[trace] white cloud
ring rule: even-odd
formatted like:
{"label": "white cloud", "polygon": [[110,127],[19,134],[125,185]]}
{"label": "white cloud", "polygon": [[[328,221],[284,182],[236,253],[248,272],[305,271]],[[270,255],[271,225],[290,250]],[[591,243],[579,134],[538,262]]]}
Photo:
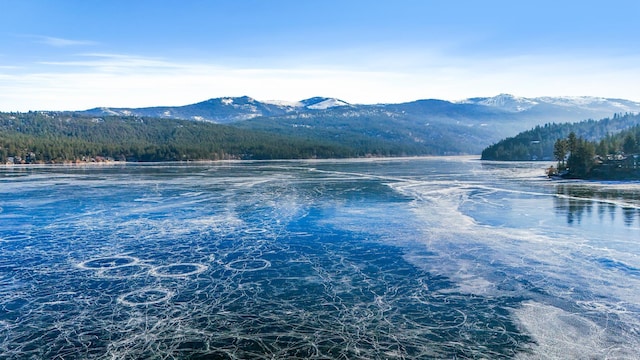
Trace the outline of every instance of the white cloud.
{"label": "white cloud", "polygon": [[101,73],[113,73],[118,72],[122,73],[141,72],[152,72],[173,70],[182,68],[185,66],[176,63],[172,63],[161,59],[131,55],[112,54],[104,53],[88,53],[76,55],[74,60],[54,61],[43,61],[38,64],[52,66],[80,71],[91,71]]}
{"label": "white cloud", "polygon": [[455,100],[475,96],[490,96],[506,92],[521,96],[587,95],[624,98],[640,101],[640,91],[636,85],[640,80],[640,60],[619,58],[615,60],[556,58],[540,56],[526,56],[490,59],[445,58],[433,55],[415,58],[396,63],[389,60],[382,63],[348,65],[342,64],[308,65],[288,68],[236,67],[202,63],[193,64],[139,56],[96,53],[76,56],[70,61],[50,61],[41,63],[39,69],[16,74],[0,69],[0,111],[50,110],[76,110],[100,106],[129,107],[188,104],[214,97],[247,95],[259,99],[298,100],[313,96],[332,96],[353,103],[390,103],[430,98]]}
{"label": "white cloud", "polygon": [[97,43],[93,41],[83,40],[77,40],[46,36],[32,36],[37,39],[36,41],[40,43],[55,47],[62,47],[79,46],[96,45]]}

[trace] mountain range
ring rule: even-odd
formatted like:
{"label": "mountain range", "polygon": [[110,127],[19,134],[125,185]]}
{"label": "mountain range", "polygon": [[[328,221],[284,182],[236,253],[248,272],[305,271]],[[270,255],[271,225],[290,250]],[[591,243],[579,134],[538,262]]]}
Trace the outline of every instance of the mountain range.
{"label": "mountain range", "polygon": [[137,116],[205,121],[223,124],[246,120],[258,117],[270,117],[317,110],[324,110],[336,107],[347,106],[353,106],[346,102],[336,99],[330,98],[316,97],[295,102],[280,101],[276,100],[270,101],[259,101],[247,96],[233,97],[214,98],[198,103],[181,106],[163,106],[140,108],[114,108],[102,107],[79,112],[81,113],[99,116]]}
{"label": "mountain range", "polygon": [[453,102],[435,99],[423,100],[397,104],[377,104],[371,105],[351,104],[337,98],[315,97],[295,102],[274,100],[268,101],[259,101],[247,96],[214,98],[202,102],[181,106],[162,106],[139,108],[120,108],[100,107],[78,112],[98,116],[138,116],[206,121],[224,124],[256,118],[317,113],[318,111],[335,110],[336,108],[347,109],[355,116],[359,113],[380,109],[384,109],[397,115],[401,115],[408,110],[417,115],[416,110],[424,112],[424,116],[434,116],[447,119],[453,115],[464,115],[464,117],[482,116],[488,113],[505,117],[527,118],[543,116],[558,121],[578,121],[590,118],[602,118],[618,113],[634,113],[640,111],[640,103],[628,100],[597,97],[544,97],[530,98],[518,97],[508,94],[501,94],[494,97],[477,97]]}
{"label": "mountain range", "polygon": [[548,123],[576,122],[587,119],[599,119],[623,113],[640,113],[640,103],[628,100],[596,97],[546,97],[526,98],[505,94],[492,97],[477,97],[454,102],[450,101],[431,99],[394,104],[375,104],[371,105],[353,104],[335,98],[315,97],[295,102],[279,101],[260,101],[247,96],[215,98],[193,104],[181,106],[164,106],[140,108],[114,108],[102,107],[76,112],[86,116],[129,116],[180,119],[218,123],[248,130],[253,130],[287,136],[332,142],[338,145],[348,142],[353,144],[382,143],[392,143],[415,149],[414,153],[435,154],[478,154],[486,147],[500,140],[536,126]]}

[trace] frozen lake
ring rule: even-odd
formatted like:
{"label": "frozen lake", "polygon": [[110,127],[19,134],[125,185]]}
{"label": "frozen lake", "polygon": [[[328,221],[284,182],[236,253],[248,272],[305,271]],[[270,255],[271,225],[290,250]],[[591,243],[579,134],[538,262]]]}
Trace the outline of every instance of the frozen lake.
{"label": "frozen lake", "polygon": [[631,359],[640,357],[640,183],[553,181],[543,178],[545,163],[485,163],[472,158],[445,158],[325,161],[229,162],[185,164],[127,164],[100,166],[0,167],[0,358],[7,359],[290,358],[342,359],[408,358]]}

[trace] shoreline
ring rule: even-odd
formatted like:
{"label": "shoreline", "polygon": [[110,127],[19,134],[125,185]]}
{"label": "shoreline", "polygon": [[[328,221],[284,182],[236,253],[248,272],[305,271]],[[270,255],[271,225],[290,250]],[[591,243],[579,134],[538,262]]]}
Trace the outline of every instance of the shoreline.
{"label": "shoreline", "polygon": [[131,165],[173,164],[179,165],[192,164],[227,163],[242,163],[265,162],[294,162],[298,161],[319,162],[332,162],[337,161],[352,162],[387,161],[404,160],[427,159],[465,159],[471,161],[481,161],[479,155],[421,155],[417,156],[401,156],[395,157],[391,156],[371,157],[324,158],[304,158],[262,159],[246,159],[202,160],[178,160],[156,161],[122,161],[116,160],[112,161],[90,162],[67,162],[45,163],[25,163],[13,164],[1,163],[0,167],[10,168],[15,167],[21,168],[28,167],[63,166],[67,167],[82,166],[87,166],[91,167],[98,166]]}

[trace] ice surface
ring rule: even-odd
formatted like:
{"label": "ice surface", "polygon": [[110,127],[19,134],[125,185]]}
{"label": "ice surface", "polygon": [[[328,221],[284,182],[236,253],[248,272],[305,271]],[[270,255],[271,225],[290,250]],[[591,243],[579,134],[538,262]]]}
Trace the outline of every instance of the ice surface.
{"label": "ice surface", "polygon": [[577,359],[581,358],[604,359],[630,359],[637,358],[638,340],[636,336],[625,336],[619,337],[602,326],[576,313],[569,312],[553,306],[530,301],[522,304],[522,307],[514,311],[525,330],[531,333],[535,341],[531,346],[531,353],[524,352],[518,355],[518,359]]}
{"label": "ice surface", "polygon": [[7,359],[38,358],[92,359],[133,358],[510,358],[532,359],[589,357],[615,359],[638,358],[635,349],[640,348],[640,244],[635,240],[640,226],[639,183],[552,182],[543,177],[545,164],[484,163],[466,158],[427,158],[324,161],[233,162],[75,167],[49,166],[0,168],[0,354]]}

